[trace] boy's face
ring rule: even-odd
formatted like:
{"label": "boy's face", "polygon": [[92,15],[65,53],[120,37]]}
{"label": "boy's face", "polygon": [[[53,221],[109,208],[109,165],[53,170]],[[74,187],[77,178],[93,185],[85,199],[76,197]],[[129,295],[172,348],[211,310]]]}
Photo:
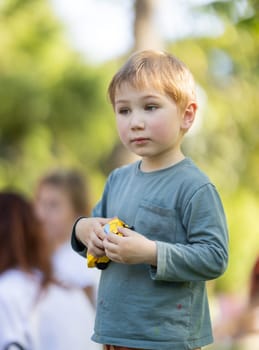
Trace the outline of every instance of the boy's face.
{"label": "boy's face", "polygon": [[114,105],[118,131],[121,141],[129,150],[142,157],[143,160],[142,165],[147,171],[166,167],[177,162],[183,158],[180,148],[181,141],[184,133],[191,125],[195,114],[195,110],[191,123],[185,111],[180,112],[176,104],[170,97],[159,92],[152,88],[143,90],[139,90],[124,82],[116,92]]}

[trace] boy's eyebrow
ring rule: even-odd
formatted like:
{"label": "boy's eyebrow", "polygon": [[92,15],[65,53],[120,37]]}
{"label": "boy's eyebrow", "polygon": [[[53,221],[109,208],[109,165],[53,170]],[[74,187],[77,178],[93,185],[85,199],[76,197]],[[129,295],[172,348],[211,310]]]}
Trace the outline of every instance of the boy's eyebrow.
{"label": "boy's eyebrow", "polygon": [[126,103],[130,101],[123,99],[119,99],[121,100],[115,100],[115,104],[124,103]]}

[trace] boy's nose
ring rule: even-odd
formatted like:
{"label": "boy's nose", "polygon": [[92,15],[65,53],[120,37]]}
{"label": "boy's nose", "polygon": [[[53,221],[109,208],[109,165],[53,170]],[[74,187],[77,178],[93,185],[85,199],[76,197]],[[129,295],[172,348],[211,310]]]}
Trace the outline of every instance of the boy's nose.
{"label": "boy's nose", "polygon": [[142,116],[140,114],[136,113],[132,114],[131,118],[130,125],[132,129],[143,129],[145,124],[144,125],[144,120]]}

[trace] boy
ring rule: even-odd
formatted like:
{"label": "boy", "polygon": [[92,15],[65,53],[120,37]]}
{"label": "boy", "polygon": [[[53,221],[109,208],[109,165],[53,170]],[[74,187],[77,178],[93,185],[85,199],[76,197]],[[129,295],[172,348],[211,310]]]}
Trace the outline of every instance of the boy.
{"label": "boy", "polygon": [[[74,225],[72,237],[72,247],[84,257],[87,251],[98,258],[104,254],[112,261],[102,273],[99,288],[95,331],[92,340],[104,344],[106,349],[138,349],[171,350],[197,349],[212,342],[212,335],[205,281],[216,278],[225,271],[228,258],[228,238],[226,221],[221,201],[213,184],[181,151],[181,143],[184,135],[193,124],[197,107],[194,89],[195,85],[191,73],[181,61],[167,53],[147,50],[133,54],[112,79],[108,91],[111,102],[114,109],[119,136],[124,145],[142,159],[134,163],[114,170],[109,176],[101,199],[94,209],[92,218],[80,218]],[[116,216],[134,229],[118,228],[122,236],[104,233],[103,225]]]}

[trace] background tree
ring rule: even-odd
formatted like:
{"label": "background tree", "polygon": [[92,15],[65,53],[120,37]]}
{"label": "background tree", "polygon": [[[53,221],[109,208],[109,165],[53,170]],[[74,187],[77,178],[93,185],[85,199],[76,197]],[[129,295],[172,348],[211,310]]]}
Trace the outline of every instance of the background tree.
{"label": "background tree", "polygon": [[104,117],[108,119],[105,94],[106,82],[108,71],[100,67],[96,68],[87,64],[80,55],[72,50],[65,38],[63,29],[55,17],[47,1],[41,0],[36,1],[28,0],[3,0],[0,7],[0,35],[1,41],[0,54],[0,182],[2,186],[16,186],[29,192],[36,178],[49,167],[65,165],[81,166],[83,170],[100,176],[92,176],[97,187],[102,178],[101,174],[97,172],[98,159],[110,149],[109,126],[103,123]]}
{"label": "background tree", "polygon": [[256,257],[259,253],[258,244],[259,231],[257,221],[257,216],[259,211],[258,194],[258,159],[259,149],[258,132],[259,126],[258,115],[259,101],[258,84],[259,54],[258,1],[215,1],[204,7],[192,9],[197,12],[214,13],[220,18],[224,26],[224,30],[221,35],[213,37],[187,38],[169,44],[169,49],[184,60],[194,73],[199,85],[201,107],[202,111],[199,116],[202,127],[197,129],[194,135],[186,139],[185,147],[191,155],[210,176],[218,186],[224,200],[230,229],[230,263],[227,273],[217,282],[216,286],[219,290],[238,291],[245,292],[248,285],[251,269]]}

